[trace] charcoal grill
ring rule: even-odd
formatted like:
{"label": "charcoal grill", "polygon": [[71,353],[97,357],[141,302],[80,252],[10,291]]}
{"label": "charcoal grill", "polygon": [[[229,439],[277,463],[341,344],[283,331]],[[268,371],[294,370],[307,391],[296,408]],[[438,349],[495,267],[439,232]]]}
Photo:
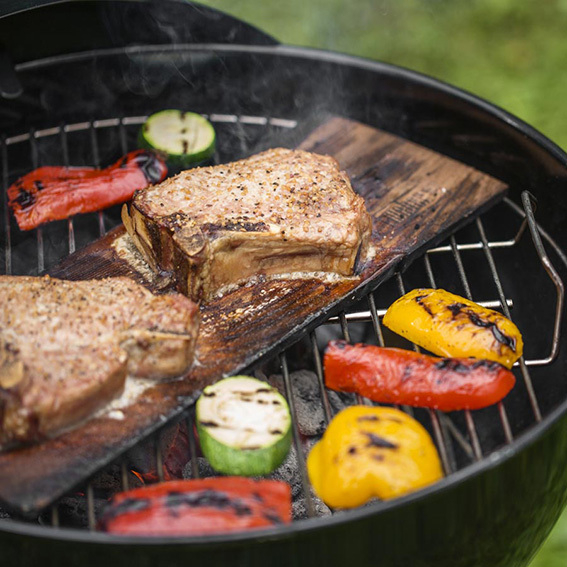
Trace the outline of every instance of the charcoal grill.
{"label": "charcoal grill", "polygon": [[[0,547],[5,565],[119,564],[125,560],[142,565],[180,565],[192,560],[225,565],[279,565],[338,564],[489,566],[526,565],[548,533],[567,501],[567,392],[562,283],[567,274],[566,194],[567,156],[543,136],[511,115],[466,93],[410,71],[350,56],[280,45],[265,34],[207,8],[173,2],[78,2],[59,4],[29,2],[36,8],[0,19],[0,35],[5,43],[0,58],[0,160],[4,193],[1,244],[3,274],[38,274],[120,223],[118,208],[46,225],[30,233],[20,233],[6,205],[5,189],[20,175],[41,164],[100,165],[135,147],[138,128],[148,114],[162,108],[186,108],[206,114],[217,130],[219,145],[213,160],[223,163],[277,143],[293,144],[313,117],[333,113],[358,119],[434,149],[502,179],[511,186],[507,199],[412,263],[358,303],[334,317],[270,361],[249,370],[260,376],[281,373],[293,420],[296,456],[295,488],[303,507],[293,525],[265,531],[181,539],[111,537],[96,530],[97,514],[111,492],[137,483],[132,451],[34,519],[1,512]],[[326,515],[311,495],[304,466],[305,447],[299,428],[294,370],[310,369],[319,385],[318,402],[326,423],[335,411],[323,386],[320,352],[329,337],[391,345],[402,344],[379,323],[384,308],[408,288],[441,286],[512,315],[525,336],[526,356],[515,369],[519,384],[503,403],[481,411],[444,413],[416,409],[414,414],[434,436],[448,477],[435,485],[404,498]],[[179,424],[169,425],[134,451],[152,455],[157,482],[164,480],[164,441]],[[195,439],[189,434],[187,452],[192,475],[198,475]],[[192,432],[191,411],[181,421]]]}

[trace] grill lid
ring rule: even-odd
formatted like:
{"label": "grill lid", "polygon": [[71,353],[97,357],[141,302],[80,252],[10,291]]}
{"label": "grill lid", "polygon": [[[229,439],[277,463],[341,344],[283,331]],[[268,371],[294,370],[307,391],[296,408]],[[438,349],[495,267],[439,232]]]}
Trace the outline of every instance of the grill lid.
{"label": "grill lid", "polygon": [[0,4],[0,34],[2,45],[14,64],[70,53],[74,53],[99,49],[137,46],[146,44],[161,45],[219,43],[250,45],[276,45],[277,41],[267,34],[248,24],[212,8],[179,0],[139,1],[47,0],[9,0]]}

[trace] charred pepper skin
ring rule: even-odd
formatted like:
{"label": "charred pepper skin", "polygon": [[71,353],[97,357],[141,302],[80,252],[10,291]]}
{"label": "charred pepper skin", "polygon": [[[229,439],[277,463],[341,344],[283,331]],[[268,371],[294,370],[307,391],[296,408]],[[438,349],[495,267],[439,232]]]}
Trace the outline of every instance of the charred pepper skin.
{"label": "charred pepper skin", "polygon": [[8,188],[9,205],[21,230],[30,230],[48,222],[65,219],[79,213],[93,212],[130,200],[135,191],[163,180],[167,174],[167,167],[163,158],[148,150],[137,150],[127,154],[114,164],[104,169],[52,166],[41,167],[23,176]]}
{"label": "charred pepper skin", "polygon": [[333,390],[358,393],[376,402],[400,404],[450,411],[466,409],[480,409],[496,403],[505,397],[516,383],[512,372],[496,362],[469,358],[439,358],[401,349],[380,347],[362,344],[351,345],[343,341],[333,341],[328,344],[324,357],[325,385]]}
{"label": "charred pepper skin", "polygon": [[285,482],[271,480],[256,480],[239,477],[220,477],[204,479],[172,481],[144,487],[116,494],[99,521],[99,528],[108,532],[125,535],[170,536],[202,535],[267,527],[291,522],[291,489]]}
{"label": "charred pepper skin", "polygon": [[496,361],[510,369],[523,353],[523,341],[520,332],[514,323],[496,311],[482,307],[469,300],[440,289],[415,289],[400,298],[390,306],[383,319],[384,325],[401,336],[437,355],[453,357],[471,357]]}
{"label": "charred pepper skin", "polygon": [[388,499],[401,496],[435,482],[443,477],[441,463],[436,449],[428,433],[417,421],[401,411],[392,408],[361,406],[352,406],[338,413],[331,422],[321,440],[316,444],[308,455],[307,466],[310,481],[316,493],[331,508],[350,508],[362,505],[372,498]]}

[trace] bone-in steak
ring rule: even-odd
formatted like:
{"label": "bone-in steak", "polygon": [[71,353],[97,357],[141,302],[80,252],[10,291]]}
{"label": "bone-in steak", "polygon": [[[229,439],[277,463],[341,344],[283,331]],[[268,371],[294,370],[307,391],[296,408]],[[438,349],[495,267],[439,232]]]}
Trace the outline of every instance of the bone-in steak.
{"label": "bone-in steak", "polygon": [[167,378],[181,375],[191,365],[198,327],[198,308],[192,301],[179,294],[157,296],[125,277],[73,282],[48,278],[0,276],[0,445],[37,440],[83,419],[122,392],[127,374],[148,378]]}
{"label": "bone-in steak", "polygon": [[304,151],[277,148],[228,164],[188,170],[159,184],[136,193],[129,212],[123,208],[124,224],[142,254],[154,270],[168,273],[176,278],[179,289],[193,299],[209,299],[224,286],[243,281],[255,275],[261,276],[295,272],[331,272],[346,276],[353,274],[357,257],[366,250],[371,230],[371,220],[365,208],[363,199],[354,193],[348,178],[333,158]]}

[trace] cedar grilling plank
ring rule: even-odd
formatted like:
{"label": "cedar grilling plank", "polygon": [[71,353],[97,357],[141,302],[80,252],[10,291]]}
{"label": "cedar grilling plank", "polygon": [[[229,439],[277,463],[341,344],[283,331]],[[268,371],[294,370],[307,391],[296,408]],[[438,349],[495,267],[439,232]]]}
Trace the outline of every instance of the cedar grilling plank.
{"label": "cedar grilling plank", "polygon": [[39,440],[86,417],[122,392],[127,374],[147,378],[168,378],[183,374],[191,364],[198,325],[198,313],[196,304],[179,294],[156,296],[143,287],[126,278],[112,278],[94,281],[71,282],[49,278],[0,276],[0,445]]}
{"label": "cedar grilling plank", "polygon": [[296,272],[332,272],[346,277],[353,274],[357,257],[364,256],[370,238],[371,220],[364,206],[364,200],[353,191],[348,177],[333,158],[304,151],[275,148],[233,163],[184,171],[175,177],[136,193],[129,214],[123,210],[124,224],[139,250],[154,270],[170,274],[176,279],[178,289],[193,299],[209,300],[224,286],[241,282],[253,276],[266,276]]}

